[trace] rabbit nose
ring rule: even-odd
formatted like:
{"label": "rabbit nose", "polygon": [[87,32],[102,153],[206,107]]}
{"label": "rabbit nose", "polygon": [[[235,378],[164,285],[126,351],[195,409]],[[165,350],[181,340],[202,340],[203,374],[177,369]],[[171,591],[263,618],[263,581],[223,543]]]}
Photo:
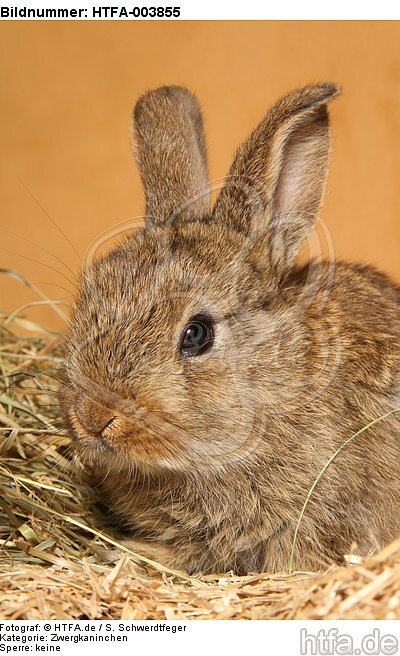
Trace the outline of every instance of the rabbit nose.
{"label": "rabbit nose", "polygon": [[77,402],[75,409],[75,414],[77,419],[85,431],[90,434],[97,437],[102,437],[105,431],[114,421],[117,417],[115,410],[109,408],[99,401],[85,397]]}

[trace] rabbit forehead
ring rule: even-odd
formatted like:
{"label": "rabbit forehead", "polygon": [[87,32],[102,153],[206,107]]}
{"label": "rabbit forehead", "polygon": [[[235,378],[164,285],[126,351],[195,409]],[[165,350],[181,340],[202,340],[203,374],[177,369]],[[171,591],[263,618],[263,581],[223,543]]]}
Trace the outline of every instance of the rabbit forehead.
{"label": "rabbit forehead", "polygon": [[99,260],[82,275],[82,290],[77,303],[78,307],[95,306],[103,312],[107,309],[113,314],[118,311],[142,314],[158,303],[163,304],[167,301],[174,305],[177,298],[209,296],[217,302],[220,297],[224,298],[229,288],[233,288],[237,281],[244,278],[243,237],[223,227],[203,224],[199,222],[175,228],[152,230],[144,230],[126,239],[121,245]]}

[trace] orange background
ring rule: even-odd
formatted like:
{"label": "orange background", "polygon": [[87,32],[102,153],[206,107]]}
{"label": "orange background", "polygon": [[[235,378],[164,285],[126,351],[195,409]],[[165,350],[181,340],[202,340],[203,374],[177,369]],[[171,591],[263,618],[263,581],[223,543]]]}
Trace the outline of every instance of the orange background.
{"label": "orange background", "polygon": [[[16,269],[42,288],[51,298],[70,300],[71,270],[76,273],[80,262],[70,245],[30,195],[38,200],[83,256],[92,239],[117,222],[143,213],[143,194],[129,148],[129,126],[131,110],[137,96],[150,88],[169,83],[189,86],[200,98],[205,116],[211,180],[225,175],[237,144],[246,137],[272,102],[285,92],[310,81],[331,80],[343,84],[344,94],[331,108],[334,143],[326,201],[322,215],[329,228],[338,256],[374,263],[400,280],[400,47],[400,22],[51,22],[5,22],[0,27],[1,127],[1,220],[1,266]],[[7,312],[38,297],[16,281],[1,277],[0,309]],[[59,327],[60,319],[41,305],[31,310],[31,319]]]}

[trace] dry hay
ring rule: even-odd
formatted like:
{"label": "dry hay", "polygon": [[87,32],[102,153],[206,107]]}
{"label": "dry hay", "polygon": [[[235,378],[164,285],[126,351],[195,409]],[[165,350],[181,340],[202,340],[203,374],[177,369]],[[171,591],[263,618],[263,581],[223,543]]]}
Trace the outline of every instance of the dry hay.
{"label": "dry hay", "polygon": [[59,337],[15,315],[1,318],[0,392],[0,618],[5,619],[295,619],[355,618],[400,619],[400,538],[372,558],[360,562],[351,557],[346,567],[335,566],[322,573],[265,574],[241,577],[225,575],[195,579],[163,568],[157,564],[121,550],[96,502],[96,495],[83,471],[68,451],[69,441],[60,424],[55,397],[57,364],[60,356]]}

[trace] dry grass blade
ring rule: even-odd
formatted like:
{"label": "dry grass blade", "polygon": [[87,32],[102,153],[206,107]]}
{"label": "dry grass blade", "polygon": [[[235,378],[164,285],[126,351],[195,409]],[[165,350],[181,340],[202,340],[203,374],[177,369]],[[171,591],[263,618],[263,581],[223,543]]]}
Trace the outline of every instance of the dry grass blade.
{"label": "dry grass blade", "polygon": [[314,490],[321,478],[329,467],[329,466],[342,450],[355,439],[362,435],[370,428],[384,420],[393,414],[400,413],[400,408],[396,408],[378,417],[370,422],[348,438],[344,442],[333,454],[327,461],[314,481],[307,495],[303,505],[296,525],[290,557],[288,566],[289,572],[292,572],[293,566],[293,562],[297,539],[300,526],[303,516]]}

